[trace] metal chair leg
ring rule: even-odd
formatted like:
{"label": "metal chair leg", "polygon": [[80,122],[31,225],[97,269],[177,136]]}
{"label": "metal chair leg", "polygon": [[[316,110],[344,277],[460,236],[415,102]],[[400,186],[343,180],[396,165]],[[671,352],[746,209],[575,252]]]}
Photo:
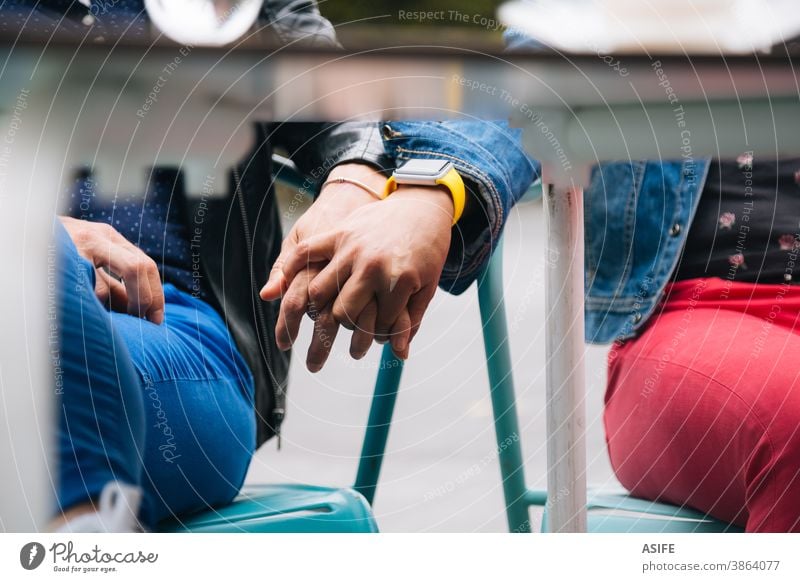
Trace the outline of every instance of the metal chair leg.
{"label": "metal chair leg", "polygon": [[364,496],[371,505],[373,502],[383,459],[387,440],[403,368],[403,361],[394,356],[390,344],[385,344],[382,354],[380,368],[373,397],[355,483],[353,488]]}
{"label": "metal chair leg", "polygon": [[502,243],[496,250],[478,284],[479,301],[488,371],[497,445],[497,452],[501,470],[509,531],[515,533],[526,533],[531,531],[528,508],[527,489],[525,481],[521,445],[513,382],[511,359],[508,341],[508,332],[503,293],[502,266]]}

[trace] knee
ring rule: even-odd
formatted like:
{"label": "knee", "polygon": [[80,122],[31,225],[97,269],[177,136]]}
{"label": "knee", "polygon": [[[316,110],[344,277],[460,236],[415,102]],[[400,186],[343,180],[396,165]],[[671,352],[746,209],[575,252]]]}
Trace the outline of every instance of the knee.
{"label": "knee", "polygon": [[[201,397],[183,398],[180,402],[171,400],[168,393],[162,394],[163,402],[158,401],[158,413],[152,401],[146,407],[151,418],[148,423],[147,454],[145,465],[153,481],[155,488],[166,501],[171,513],[178,514],[207,507],[225,505],[239,493],[255,449],[255,417],[252,407],[241,399],[232,398],[226,399],[223,395],[233,393],[225,382],[217,382],[215,387],[219,398],[216,402]],[[191,394],[197,383],[179,381],[177,392]]]}

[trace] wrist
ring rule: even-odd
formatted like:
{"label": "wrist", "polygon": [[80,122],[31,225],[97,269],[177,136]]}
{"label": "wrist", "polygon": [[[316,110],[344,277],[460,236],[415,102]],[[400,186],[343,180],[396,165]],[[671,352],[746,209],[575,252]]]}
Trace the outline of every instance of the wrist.
{"label": "wrist", "polygon": [[448,187],[442,185],[432,186],[424,186],[403,184],[399,184],[396,191],[387,199],[413,200],[417,203],[429,205],[432,205],[431,211],[435,212],[452,221],[454,210],[454,204],[452,195]]}
{"label": "wrist", "polygon": [[[337,203],[355,206],[377,201],[377,199],[367,188],[371,189],[375,192],[381,192],[386,179],[378,170],[369,164],[348,162],[335,166],[328,175],[318,198],[332,199],[338,197]],[[353,180],[364,185],[365,188],[347,181],[341,182],[335,182],[341,178],[348,180]]]}
{"label": "wrist", "polygon": [[[384,190],[384,197],[391,195],[401,185],[428,187],[430,192],[436,192],[436,186],[443,186],[451,200],[451,225],[455,226],[463,213],[466,202],[466,193],[464,183],[462,178],[451,161],[436,159],[413,158],[406,161],[396,168],[391,177],[387,180]],[[441,204],[439,196],[437,194],[436,203]]]}
{"label": "wrist", "polygon": [[371,165],[363,163],[353,162],[347,162],[338,165],[333,168],[328,175],[327,180],[339,178],[344,178],[356,180],[361,182],[378,192],[382,192],[384,186],[386,182],[386,178],[378,169]]}

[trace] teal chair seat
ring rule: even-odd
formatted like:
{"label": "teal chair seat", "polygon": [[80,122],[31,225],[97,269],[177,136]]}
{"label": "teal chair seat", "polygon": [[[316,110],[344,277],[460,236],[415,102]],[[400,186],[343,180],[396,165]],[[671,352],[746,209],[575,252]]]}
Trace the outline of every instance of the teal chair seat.
{"label": "teal chair seat", "polygon": [[[692,509],[632,497],[622,492],[605,492],[601,490],[590,491],[588,492],[587,515],[587,530],[592,533],[729,533],[744,531],[737,526],[723,522]],[[546,531],[547,515],[547,506],[545,505],[541,531]]]}
{"label": "teal chair seat", "polygon": [[362,495],[350,488],[334,488],[295,484],[246,486],[230,505],[161,523],[158,530],[162,532],[230,533],[376,533],[378,528],[369,505]]}

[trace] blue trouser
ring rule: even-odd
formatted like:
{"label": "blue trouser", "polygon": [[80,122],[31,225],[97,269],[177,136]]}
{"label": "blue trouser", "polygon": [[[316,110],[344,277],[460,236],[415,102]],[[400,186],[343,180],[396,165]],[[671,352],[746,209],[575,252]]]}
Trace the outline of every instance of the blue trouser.
{"label": "blue trouser", "polygon": [[220,316],[208,304],[168,284],[164,286],[166,303],[164,324],[157,325],[131,315],[108,312],[94,295],[95,272],[93,266],[82,257],[58,220],[54,237],[59,251],[58,348],[60,383],[58,451],[59,470],[58,499],[60,510],[97,497],[106,483],[115,480],[143,487],[144,497],[140,519],[150,529],[163,518],[229,502],[239,491],[255,447],[255,420],[252,377]]}

